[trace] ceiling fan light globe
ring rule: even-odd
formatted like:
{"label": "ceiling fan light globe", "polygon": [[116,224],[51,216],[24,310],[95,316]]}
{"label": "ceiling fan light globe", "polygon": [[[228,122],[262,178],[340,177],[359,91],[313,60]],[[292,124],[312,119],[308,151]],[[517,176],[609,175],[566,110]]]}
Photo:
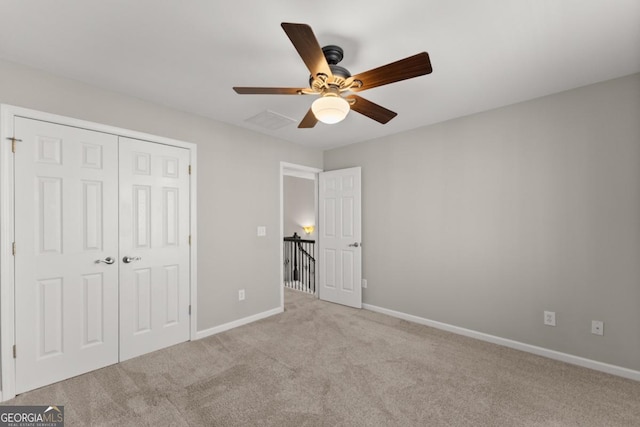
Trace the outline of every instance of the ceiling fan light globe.
{"label": "ceiling fan light globe", "polygon": [[321,122],[328,124],[334,124],[343,120],[347,115],[350,110],[350,105],[346,100],[338,96],[324,96],[319,98],[313,102],[311,108],[314,115]]}

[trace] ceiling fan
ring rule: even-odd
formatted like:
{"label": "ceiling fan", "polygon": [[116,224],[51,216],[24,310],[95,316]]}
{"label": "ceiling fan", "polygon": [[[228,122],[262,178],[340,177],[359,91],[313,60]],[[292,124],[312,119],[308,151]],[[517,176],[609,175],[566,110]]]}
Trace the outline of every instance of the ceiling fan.
{"label": "ceiling fan", "polygon": [[313,104],[297,128],[313,128],[318,121],[330,124],[343,120],[351,109],[380,123],[385,124],[395,117],[396,113],[350,92],[357,92],[431,73],[432,69],[428,54],[425,52],[352,76],[346,68],[336,65],[343,59],[343,50],[339,46],[331,45],[321,48],[310,26],[305,24],[283,23],[281,25],[311,73],[308,88],[250,87],[233,87],[237,94],[319,95],[321,96]]}

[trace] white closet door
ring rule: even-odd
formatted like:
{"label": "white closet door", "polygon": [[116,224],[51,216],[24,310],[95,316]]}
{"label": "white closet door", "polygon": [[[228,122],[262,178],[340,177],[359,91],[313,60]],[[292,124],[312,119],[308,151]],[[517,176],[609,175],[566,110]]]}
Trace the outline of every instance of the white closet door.
{"label": "white closet door", "polygon": [[[15,155],[15,229],[16,253],[15,258],[16,394],[118,362],[118,357],[118,235],[113,231],[118,229],[118,213],[116,201],[118,196],[117,136],[23,118],[15,118],[15,134],[21,139]],[[115,263],[96,262],[110,257]]]}
{"label": "white closet door", "polygon": [[185,149],[120,137],[120,361],[189,340],[189,261],[190,257],[189,240],[189,151]]}

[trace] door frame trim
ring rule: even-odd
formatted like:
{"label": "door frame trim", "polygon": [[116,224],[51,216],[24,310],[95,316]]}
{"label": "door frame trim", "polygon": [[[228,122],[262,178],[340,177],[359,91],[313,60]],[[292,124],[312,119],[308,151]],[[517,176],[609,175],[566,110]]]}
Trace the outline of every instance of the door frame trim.
{"label": "door frame trim", "polygon": [[196,340],[197,324],[197,160],[197,144],[126,129],[5,104],[0,104],[0,313],[0,362],[1,382],[0,401],[12,399],[15,395],[15,364],[13,356],[13,346],[15,342],[15,276],[12,246],[14,239],[14,167],[10,141],[6,139],[14,136],[14,117],[20,117],[38,120],[161,144],[188,149],[190,153],[191,174],[190,179],[190,232],[191,237],[190,256],[190,303],[191,307],[190,326],[190,340]]}
{"label": "door frame trim", "polygon": [[[316,232],[317,239],[319,244],[318,219],[318,175],[323,169],[280,161],[280,180],[279,184],[280,196],[280,217],[279,226],[280,230],[279,235],[279,248],[280,253],[279,257],[280,297],[280,309],[284,311],[284,273],[283,269],[284,261],[284,246],[283,242],[284,234],[284,176],[295,176],[310,179],[314,179],[314,208]],[[318,282],[318,266],[316,263],[316,285]],[[316,296],[319,295],[319,289],[316,287]]]}

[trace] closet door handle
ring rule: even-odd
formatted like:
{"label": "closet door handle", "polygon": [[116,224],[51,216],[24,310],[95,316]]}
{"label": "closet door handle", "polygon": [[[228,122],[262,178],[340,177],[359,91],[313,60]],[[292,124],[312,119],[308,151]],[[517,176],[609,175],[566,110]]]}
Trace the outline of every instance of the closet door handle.
{"label": "closet door handle", "polygon": [[99,259],[95,261],[96,264],[103,263],[110,265],[114,263],[116,261],[111,257],[107,257],[103,259]]}
{"label": "closet door handle", "polygon": [[126,256],[123,258],[123,262],[126,263],[130,263],[134,261],[138,261],[141,260],[141,257],[132,257]]}

